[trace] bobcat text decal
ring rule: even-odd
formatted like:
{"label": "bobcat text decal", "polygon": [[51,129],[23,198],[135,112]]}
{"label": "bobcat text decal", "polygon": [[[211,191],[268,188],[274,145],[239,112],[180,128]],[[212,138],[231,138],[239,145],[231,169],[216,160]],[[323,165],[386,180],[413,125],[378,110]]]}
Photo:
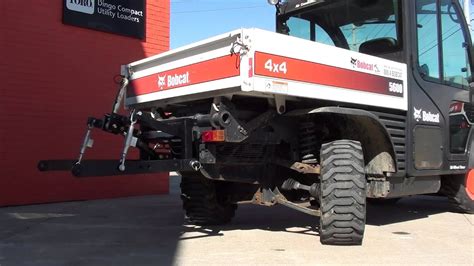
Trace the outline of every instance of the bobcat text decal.
{"label": "bobcat text decal", "polygon": [[416,122],[427,122],[440,124],[440,114],[438,113],[432,113],[428,111],[424,111],[422,108],[418,109],[415,107],[414,106],[413,117]]}
{"label": "bobcat text decal", "polygon": [[182,74],[166,75],[162,76],[158,75],[158,87],[162,90],[175,87],[180,86],[186,85],[190,83],[189,72]]}
{"label": "bobcat text decal", "polygon": [[352,58],[351,59],[351,64],[352,64],[354,68],[370,71],[377,73],[380,73],[380,70],[377,64],[368,63],[358,59]]}
{"label": "bobcat text decal", "polygon": [[241,58],[234,56],[221,56],[223,57],[214,58],[209,60],[196,63],[169,70],[156,73],[146,76],[131,80],[127,93],[127,97],[131,97],[153,93],[190,86],[212,81],[235,77],[240,75],[240,69],[236,64]]}

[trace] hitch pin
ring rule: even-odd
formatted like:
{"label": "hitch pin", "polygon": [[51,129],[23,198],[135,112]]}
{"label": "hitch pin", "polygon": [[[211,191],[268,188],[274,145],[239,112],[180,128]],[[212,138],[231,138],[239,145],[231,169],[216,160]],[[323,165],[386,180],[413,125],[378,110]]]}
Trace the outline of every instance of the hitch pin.
{"label": "hitch pin", "polygon": [[76,163],[78,165],[80,165],[84,155],[87,148],[92,148],[93,146],[94,141],[95,140],[91,139],[91,132],[93,127],[92,122],[89,122],[87,126],[88,126],[83,142],[81,146],[79,157]]}
{"label": "hitch pin", "polygon": [[[122,152],[120,162],[118,168],[119,171],[124,172],[125,170],[125,163],[127,154],[130,147],[135,147],[138,139],[137,138],[133,136],[134,126],[137,122],[137,118],[136,115],[135,110],[133,110],[130,117],[131,124],[130,125],[126,136],[125,141],[124,147]],[[141,115],[141,112],[139,112],[138,115]]]}

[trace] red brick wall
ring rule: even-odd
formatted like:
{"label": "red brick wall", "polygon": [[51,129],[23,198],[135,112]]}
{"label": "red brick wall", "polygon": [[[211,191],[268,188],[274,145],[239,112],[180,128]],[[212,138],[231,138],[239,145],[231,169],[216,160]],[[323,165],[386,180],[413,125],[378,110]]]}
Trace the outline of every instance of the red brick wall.
{"label": "red brick wall", "polygon": [[[117,87],[113,82],[113,77],[120,73],[120,65],[162,52],[169,49],[169,0],[147,0],[146,41],[62,24],[62,1],[42,0],[27,1],[9,0],[0,0],[0,206],[61,201],[163,193],[168,193],[168,183],[167,174],[126,177],[103,177],[77,180],[68,173],[39,173],[36,168],[37,162],[41,159],[77,158],[85,127],[85,123],[88,116],[100,117],[110,111]],[[120,150],[123,144],[123,138],[96,131],[94,137],[96,146],[86,154],[86,158],[119,158]]]}

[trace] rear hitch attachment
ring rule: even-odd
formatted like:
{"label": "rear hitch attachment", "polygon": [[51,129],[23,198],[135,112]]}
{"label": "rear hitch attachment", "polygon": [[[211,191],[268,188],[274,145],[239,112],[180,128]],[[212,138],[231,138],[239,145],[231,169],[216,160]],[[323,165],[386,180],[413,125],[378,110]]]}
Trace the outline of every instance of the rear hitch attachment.
{"label": "rear hitch attachment", "polygon": [[194,171],[192,160],[188,159],[182,159],[180,160],[153,160],[149,161],[143,160],[127,160],[127,166],[125,171],[119,171],[117,164],[117,160],[83,160],[80,164],[76,164],[76,160],[52,160],[40,161],[38,164],[38,169],[43,172],[48,171],[71,171],[74,176],[79,178],[98,177],[112,176],[133,175],[168,172],[173,171]]}
{"label": "rear hitch attachment", "polygon": [[81,146],[80,153],[77,160],[75,164],[81,164],[83,158],[86,150],[88,148],[92,148],[94,143],[94,141],[91,137],[93,127],[94,128],[102,128],[104,124],[102,120],[91,117],[89,117],[87,123],[87,129]]}
{"label": "rear hitch attachment", "polygon": [[125,94],[126,89],[129,83],[129,81],[126,77],[122,77],[120,84],[120,87],[114,102],[112,109],[112,113],[116,114],[117,113],[119,112],[122,101]]}
{"label": "rear hitch attachment", "polygon": [[125,142],[124,145],[118,167],[119,171],[123,172],[125,171],[125,167],[126,157],[128,153],[129,148],[131,147],[135,147],[137,143],[138,139],[137,138],[133,136],[134,128],[135,124],[137,123],[137,119],[136,115],[141,115],[141,112],[138,112],[138,114],[135,113],[135,110],[132,110],[130,117],[131,124],[130,125],[126,134]]}
{"label": "rear hitch attachment", "polygon": [[[202,169],[202,164],[193,157],[193,127],[199,123],[211,124],[212,121],[222,126],[229,124],[230,113],[224,112],[212,117],[205,115],[198,115],[194,117],[174,118],[161,120],[156,117],[155,112],[145,112],[132,110],[129,116],[123,116],[118,113],[129,82],[126,77],[122,77],[119,90],[112,107],[112,112],[105,115],[103,119],[99,119],[91,117],[87,120],[87,129],[77,159],[57,160],[43,160],[38,163],[38,169],[43,172],[48,171],[71,171],[74,176],[79,177],[134,175],[175,171],[198,171]],[[125,137],[124,144],[119,160],[84,160],[87,148],[92,148],[94,141],[91,136],[94,127],[108,133]],[[149,146],[147,137],[138,130],[138,123],[142,127],[150,128],[152,134],[164,136],[164,138],[178,138],[183,147],[179,158],[169,159],[160,158]],[[148,156],[146,160],[126,160],[130,147],[135,147]]]}
{"label": "rear hitch attachment", "polygon": [[88,127],[82,144],[81,147],[79,156],[77,161],[76,164],[80,164],[82,160],[85,153],[85,150],[88,148],[92,148],[94,142],[92,138],[91,139],[91,134],[93,127],[91,123],[88,123]]}
{"label": "rear hitch attachment", "polygon": [[[87,130],[84,137],[79,154],[78,159],[58,160],[43,160],[38,163],[38,169],[43,172],[48,171],[71,171],[74,176],[79,177],[88,177],[109,176],[132,175],[177,171],[200,171],[203,165],[197,159],[193,158],[192,149],[192,129],[196,120],[192,118],[176,119],[164,122],[153,119],[149,113],[145,113],[138,111],[132,111],[129,117],[123,116],[116,113],[106,114],[103,119],[89,118],[87,122]],[[137,134],[137,125],[139,124],[152,128],[158,132],[179,138],[184,144],[184,150],[180,159],[173,159],[159,160],[155,159],[143,160],[126,160],[130,147],[136,147],[145,152],[149,152],[148,147]],[[92,131],[95,127],[109,133],[125,137],[124,144],[119,160],[88,160],[84,159],[87,148],[93,147]]]}

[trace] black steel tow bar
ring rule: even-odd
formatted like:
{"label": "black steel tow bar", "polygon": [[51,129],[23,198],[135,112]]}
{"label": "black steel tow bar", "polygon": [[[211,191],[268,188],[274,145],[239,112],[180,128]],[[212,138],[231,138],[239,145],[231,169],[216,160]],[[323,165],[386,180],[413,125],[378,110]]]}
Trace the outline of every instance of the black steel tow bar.
{"label": "black steel tow bar", "polygon": [[77,160],[46,160],[38,162],[38,169],[43,172],[48,171],[71,171],[74,176],[79,177],[93,177],[106,176],[129,175],[177,171],[196,171],[200,169],[201,165],[197,160],[191,159],[182,159],[178,160],[155,160],[151,161],[139,160],[128,160],[126,169],[124,171],[120,171],[117,166],[119,161],[115,160],[84,160],[79,164],[77,164]]}

